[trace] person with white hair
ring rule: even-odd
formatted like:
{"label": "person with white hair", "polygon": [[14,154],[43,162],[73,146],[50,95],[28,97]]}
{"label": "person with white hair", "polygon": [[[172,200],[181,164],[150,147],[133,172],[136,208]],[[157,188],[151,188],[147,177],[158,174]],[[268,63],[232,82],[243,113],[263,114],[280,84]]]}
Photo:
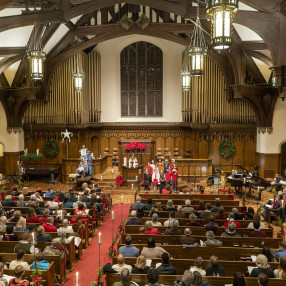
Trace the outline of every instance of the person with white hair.
{"label": "person with white hair", "polygon": [[30,197],[30,199],[27,204],[28,207],[30,207],[31,203],[34,202],[36,203],[36,207],[39,207],[39,202],[37,200],[37,196],[34,194],[33,193]]}
{"label": "person with white hair", "polygon": [[185,205],[182,209],[183,212],[186,213],[192,213],[194,210],[193,206],[192,208],[191,206],[191,202],[188,198],[186,201],[185,199]]}
{"label": "person with white hair", "polygon": [[141,221],[137,219],[137,212],[134,210],[132,210],[130,214],[130,218],[127,222],[126,225],[142,225],[142,222]]}
{"label": "person with white hair", "polygon": [[24,200],[24,195],[22,194],[19,195],[19,200],[18,200],[16,205],[18,206],[16,207],[26,207],[27,205],[27,204]]}
{"label": "person with white hair", "polygon": [[5,199],[5,200],[2,201],[1,204],[2,202],[2,207],[14,207],[14,202],[12,201],[12,197],[11,195],[7,195]]}
{"label": "person with white hair", "polygon": [[152,218],[151,222],[154,227],[161,226],[162,226],[162,223],[158,221],[158,214],[156,213],[155,212],[152,216]]}
{"label": "person with white hair", "polygon": [[72,227],[73,226],[69,226],[69,222],[68,219],[64,219],[62,223],[62,225],[58,230],[58,235],[63,229],[65,232],[66,233],[74,233],[74,231]]}
{"label": "person with white hair", "polygon": [[43,252],[44,255],[59,255],[61,251],[61,250],[58,248],[62,246],[62,244],[59,238],[55,238],[52,240],[52,244],[48,246],[46,246]]}
{"label": "person with white hair", "polygon": [[144,205],[141,201],[141,197],[139,196],[136,197],[136,202],[135,203],[132,207],[133,210],[138,210],[139,207],[142,207],[144,210]]}

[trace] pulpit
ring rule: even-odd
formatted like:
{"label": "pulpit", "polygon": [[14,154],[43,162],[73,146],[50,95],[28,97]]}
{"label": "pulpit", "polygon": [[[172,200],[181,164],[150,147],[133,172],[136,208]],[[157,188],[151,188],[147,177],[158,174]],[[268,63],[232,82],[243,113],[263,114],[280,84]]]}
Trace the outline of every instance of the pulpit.
{"label": "pulpit", "polygon": [[[154,159],[155,155],[155,142],[154,140],[118,140],[119,150],[119,159],[118,157],[119,163],[119,170],[122,171],[122,166],[128,167],[128,162],[133,153],[136,158],[138,163],[138,166],[147,166],[147,163]],[[125,150],[126,145],[134,141],[138,141],[140,143],[144,143],[147,147],[143,150],[136,150],[138,149],[130,150]]]}

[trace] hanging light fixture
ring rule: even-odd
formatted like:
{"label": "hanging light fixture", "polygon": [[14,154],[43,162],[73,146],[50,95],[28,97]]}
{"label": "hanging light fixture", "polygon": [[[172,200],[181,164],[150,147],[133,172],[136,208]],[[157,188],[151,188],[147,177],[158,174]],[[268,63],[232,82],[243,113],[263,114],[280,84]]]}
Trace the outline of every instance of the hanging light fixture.
{"label": "hanging light fixture", "polygon": [[81,54],[77,53],[76,58],[76,70],[73,74],[74,82],[74,86],[75,92],[82,92],[83,88],[83,79],[85,76],[85,74],[82,69],[82,65],[80,59],[80,55]]}
{"label": "hanging light fixture", "polygon": [[44,63],[46,59],[46,53],[43,51],[41,41],[41,37],[38,33],[38,29],[36,25],[34,27],[34,34],[32,46],[28,51],[27,56],[29,62],[31,77],[34,80],[42,80],[44,76]]}
{"label": "hanging light fixture", "polygon": [[218,50],[225,49],[229,48],[232,42],[231,38],[232,30],[232,23],[234,15],[238,9],[238,0],[207,0],[207,10],[206,14],[211,20],[211,35],[213,48]]}
{"label": "hanging light fixture", "polygon": [[191,62],[191,75],[196,76],[200,76],[203,74],[204,56],[206,55],[207,51],[207,46],[204,37],[203,31],[199,17],[199,2],[198,0],[197,12],[197,16],[193,32],[191,39],[189,50],[189,54]]}
{"label": "hanging light fixture", "polygon": [[182,86],[183,90],[189,90],[190,88],[191,77],[190,72],[190,68],[188,52],[188,48],[186,48],[183,53],[182,65],[182,69],[181,73],[182,77]]}

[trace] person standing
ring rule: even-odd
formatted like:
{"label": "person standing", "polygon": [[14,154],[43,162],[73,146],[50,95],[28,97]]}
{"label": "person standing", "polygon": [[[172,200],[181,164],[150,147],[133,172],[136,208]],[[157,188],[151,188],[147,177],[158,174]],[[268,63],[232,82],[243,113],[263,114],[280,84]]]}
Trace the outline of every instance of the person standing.
{"label": "person standing", "polygon": [[164,162],[164,173],[166,173],[169,168],[170,164],[168,161],[167,157]]}
{"label": "person standing", "polygon": [[163,169],[160,174],[159,182],[160,184],[160,194],[162,194],[162,191],[166,185],[166,180],[165,175]]}
{"label": "person standing", "polygon": [[86,156],[84,158],[85,161],[86,159],[88,171],[88,175],[92,176],[91,175],[93,174],[92,165],[93,158],[92,153],[92,151],[88,150]]}
{"label": "person standing", "polygon": [[21,181],[24,182],[25,168],[25,167],[23,163],[23,161],[20,161],[19,165],[18,166],[19,176],[21,177]]}
{"label": "person standing", "polygon": [[159,180],[159,176],[158,171],[159,170],[155,169],[153,174],[152,177],[152,183],[154,188],[154,192],[158,192],[157,191],[158,184],[160,184]]}
{"label": "person standing", "polygon": [[157,165],[159,172],[158,172],[160,175],[163,170],[164,172],[164,162],[163,164],[161,157],[158,161]]}
{"label": "person standing", "polygon": [[174,168],[171,173],[172,189],[173,192],[176,192],[177,185],[177,181],[178,175],[177,169]]}
{"label": "person standing", "polygon": [[143,184],[145,189],[145,192],[148,192],[149,191],[150,181],[150,177],[152,176],[150,176],[148,168],[146,168],[145,171],[144,176],[144,180]]}

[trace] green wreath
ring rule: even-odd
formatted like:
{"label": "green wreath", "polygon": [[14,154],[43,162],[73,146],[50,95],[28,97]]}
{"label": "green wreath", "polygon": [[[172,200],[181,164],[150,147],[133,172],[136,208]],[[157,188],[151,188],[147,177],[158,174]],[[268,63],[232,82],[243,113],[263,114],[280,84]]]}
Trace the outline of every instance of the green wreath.
{"label": "green wreath", "polygon": [[220,144],[218,148],[219,152],[219,153],[224,159],[228,159],[228,158],[232,157],[236,150],[235,146],[232,141],[228,140],[223,140]]}
{"label": "green wreath", "polygon": [[45,142],[44,147],[44,153],[49,157],[53,158],[57,156],[59,152],[59,146],[57,142],[53,140],[49,140]]}

